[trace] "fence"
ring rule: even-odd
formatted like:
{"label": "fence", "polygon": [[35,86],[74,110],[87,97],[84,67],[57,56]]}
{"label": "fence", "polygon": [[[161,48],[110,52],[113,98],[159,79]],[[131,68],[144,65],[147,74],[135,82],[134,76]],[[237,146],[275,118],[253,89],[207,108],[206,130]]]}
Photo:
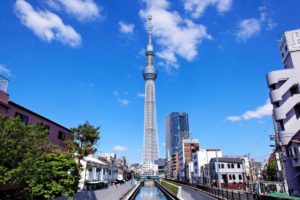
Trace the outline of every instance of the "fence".
{"label": "fence", "polygon": [[181,181],[166,179],[166,180],[174,183],[179,185],[184,184],[182,185],[187,185],[191,187],[196,188],[200,190],[204,191],[212,196],[222,199],[233,200],[258,200],[259,198],[257,195],[249,192],[243,191],[237,191],[222,189],[214,188],[207,186],[196,184],[189,183]]}

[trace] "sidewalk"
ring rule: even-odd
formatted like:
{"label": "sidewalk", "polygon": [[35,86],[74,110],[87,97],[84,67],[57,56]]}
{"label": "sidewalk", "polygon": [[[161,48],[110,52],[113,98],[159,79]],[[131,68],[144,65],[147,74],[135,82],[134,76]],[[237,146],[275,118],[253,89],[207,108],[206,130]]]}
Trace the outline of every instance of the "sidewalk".
{"label": "sidewalk", "polygon": [[80,192],[75,194],[75,200],[118,200],[132,188],[130,181],[127,182],[123,184],[112,185],[105,189],[96,190],[90,191],[86,191]]}

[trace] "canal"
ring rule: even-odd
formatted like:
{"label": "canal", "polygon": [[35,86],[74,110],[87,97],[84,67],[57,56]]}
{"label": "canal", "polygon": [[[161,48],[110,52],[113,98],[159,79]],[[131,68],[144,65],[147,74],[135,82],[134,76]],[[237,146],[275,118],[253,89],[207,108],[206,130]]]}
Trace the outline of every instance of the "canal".
{"label": "canal", "polygon": [[140,190],[137,195],[135,199],[136,200],[167,200],[167,199],[164,194],[160,191],[160,189],[154,186],[144,186],[140,188]]}
{"label": "canal", "polygon": [[153,185],[150,185],[146,186],[142,186],[139,191],[137,195],[134,200],[167,200],[166,196],[160,191],[160,189]]}

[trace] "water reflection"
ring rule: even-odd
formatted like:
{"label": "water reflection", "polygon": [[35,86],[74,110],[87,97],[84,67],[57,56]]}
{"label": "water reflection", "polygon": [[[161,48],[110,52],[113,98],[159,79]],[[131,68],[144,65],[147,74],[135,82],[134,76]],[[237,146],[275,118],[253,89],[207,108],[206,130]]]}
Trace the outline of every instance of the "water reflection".
{"label": "water reflection", "polygon": [[161,191],[156,187],[141,187],[141,188],[135,199],[136,200],[165,200],[167,199]]}

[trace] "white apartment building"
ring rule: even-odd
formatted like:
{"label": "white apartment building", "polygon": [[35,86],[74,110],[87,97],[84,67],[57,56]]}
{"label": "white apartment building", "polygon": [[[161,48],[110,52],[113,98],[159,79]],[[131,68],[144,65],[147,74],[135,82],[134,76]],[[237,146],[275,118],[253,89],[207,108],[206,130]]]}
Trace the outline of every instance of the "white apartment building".
{"label": "white apartment building", "polygon": [[204,184],[205,182],[205,177],[204,166],[209,163],[212,158],[221,157],[223,156],[222,151],[219,149],[199,149],[199,151],[194,152],[192,156],[193,158],[193,162],[192,160],[193,166],[193,182],[198,183]]}
{"label": "white apartment building", "polygon": [[[276,143],[281,149],[286,178],[289,188],[291,194],[300,194],[300,147],[299,143],[300,139],[300,77],[300,29],[296,30],[288,31],[284,33],[280,43],[280,50],[283,66],[284,64],[284,69],[271,72],[267,74],[267,81],[270,92],[270,99],[273,106],[273,114],[277,129],[275,136]],[[278,167],[280,170],[281,166]]]}
{"label": "white apartment building", "polygon": [[213,185],[218,186],[220,182],[221,187],[233,189],[243,189],[245,185],[246,181],[246,173],[244,161],[242,158],[220,157],[222,158],[213,158],[210,160],[209,167],[211,182]]}

